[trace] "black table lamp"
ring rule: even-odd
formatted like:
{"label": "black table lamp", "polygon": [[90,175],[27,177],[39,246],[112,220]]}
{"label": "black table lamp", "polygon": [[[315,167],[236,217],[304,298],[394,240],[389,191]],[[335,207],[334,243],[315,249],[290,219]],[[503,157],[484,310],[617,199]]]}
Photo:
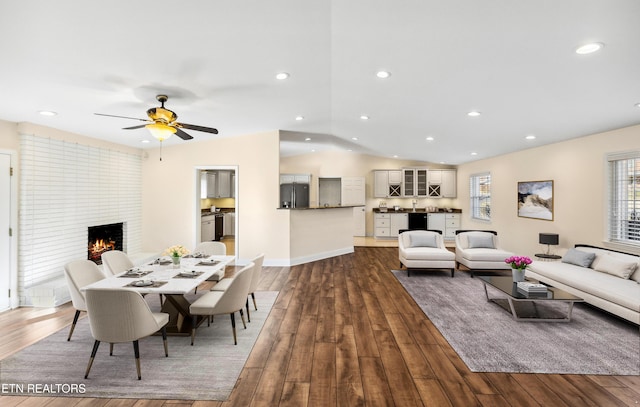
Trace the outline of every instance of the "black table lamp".
{"label": "black table lamp", "polygon": [[558,234],[550,233],[539,233],[539,243],[542,244],[546,244],[547,246],[547,250],[546,254],[549,255],[550,249],[549,245],[558,245],[559,243],[559,236]]}

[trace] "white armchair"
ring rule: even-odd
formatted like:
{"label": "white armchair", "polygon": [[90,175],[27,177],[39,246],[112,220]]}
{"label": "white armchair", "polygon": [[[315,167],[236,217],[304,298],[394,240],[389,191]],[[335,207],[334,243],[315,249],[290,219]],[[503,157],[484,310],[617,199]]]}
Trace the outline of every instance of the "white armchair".
{"label": "white armchair", "polygon": [[455,257],[457,269],[462,264],[470,270],[471,277],[474,277],[474,270],[510,270],[511,266],[503,261],[514,254],[500,248],[498,240],[497,232],[488,230],[458,230],[455,237],[456,249]]}
{"label": "white armchair", "polygon": [[440,230],[412,230],[401,233],[398,237],[400,267],[406,266],[409,277],[412,269],[447,269],[451,270],[451,277],[454,277],[455,263],[455,254],[448,250],[444,244],[443,238]]}

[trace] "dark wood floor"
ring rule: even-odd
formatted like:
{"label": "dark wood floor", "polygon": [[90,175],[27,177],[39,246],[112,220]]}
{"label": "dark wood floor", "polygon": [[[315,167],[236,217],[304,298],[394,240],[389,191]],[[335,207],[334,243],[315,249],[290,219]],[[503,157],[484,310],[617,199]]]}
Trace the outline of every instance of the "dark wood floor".
{"label": "dark wood floor", "polygon": [[[270,406],[622,406],[640,406],[640,376],[610,376],[474,373],[469,370],[435,327],[417,306],[388,270],[398,267],[397,248],[356,248],[356,253],[289,268],[264,268],[260,290],[279,290],[280,294],[228,401],[199,401],[18,397],[0,397],[0,406],[195,406]],[[20,309],[0,314],[3,333],[0,339],[0,357],[4,357],[69,324],[74,310],[67,305],[56,309]],[[456,278],[470,278],[467,272],[456,272]]]}

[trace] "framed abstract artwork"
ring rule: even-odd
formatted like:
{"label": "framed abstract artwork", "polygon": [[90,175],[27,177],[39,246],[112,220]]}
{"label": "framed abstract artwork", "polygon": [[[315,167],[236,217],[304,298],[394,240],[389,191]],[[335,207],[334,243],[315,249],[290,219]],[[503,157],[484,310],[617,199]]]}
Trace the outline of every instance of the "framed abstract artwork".
{"label": "framed abstract artwork", "polygon": [[554,211],[553,194],[554,190],[553,185],[553,180],[548,180],[544,181],[534,181],[518,182],[517,206],[518,210],[518,216],[521,217],[553,221],[554,217]]}

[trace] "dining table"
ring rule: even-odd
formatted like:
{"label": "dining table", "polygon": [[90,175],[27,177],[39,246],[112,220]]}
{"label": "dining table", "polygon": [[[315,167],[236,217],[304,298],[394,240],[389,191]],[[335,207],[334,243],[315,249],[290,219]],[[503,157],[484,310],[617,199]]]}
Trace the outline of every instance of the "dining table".
{"label": "dining table", "polygon": [[[167,326],[167,334],[189,336],[191,332],[193,321],[192,316],[189,311],[190,301],[185,295],[195,291],[200,284],[215,275],[222,279],[226,268],[232,266],[235,260],[235,256],[214,255],[210,256],[193,256],[181,258],[179,266],[167,258],[159,258],[146,264],[134,267],[118,274],[98,281],[81,288],[82,291],[91,288],[123,288],[134,289],[143,295],[158,294],[161,299],[161,311],[168,313],[170,317]],[[196,325],[200,325],[206,318],[199,316],[196,320]]]}

